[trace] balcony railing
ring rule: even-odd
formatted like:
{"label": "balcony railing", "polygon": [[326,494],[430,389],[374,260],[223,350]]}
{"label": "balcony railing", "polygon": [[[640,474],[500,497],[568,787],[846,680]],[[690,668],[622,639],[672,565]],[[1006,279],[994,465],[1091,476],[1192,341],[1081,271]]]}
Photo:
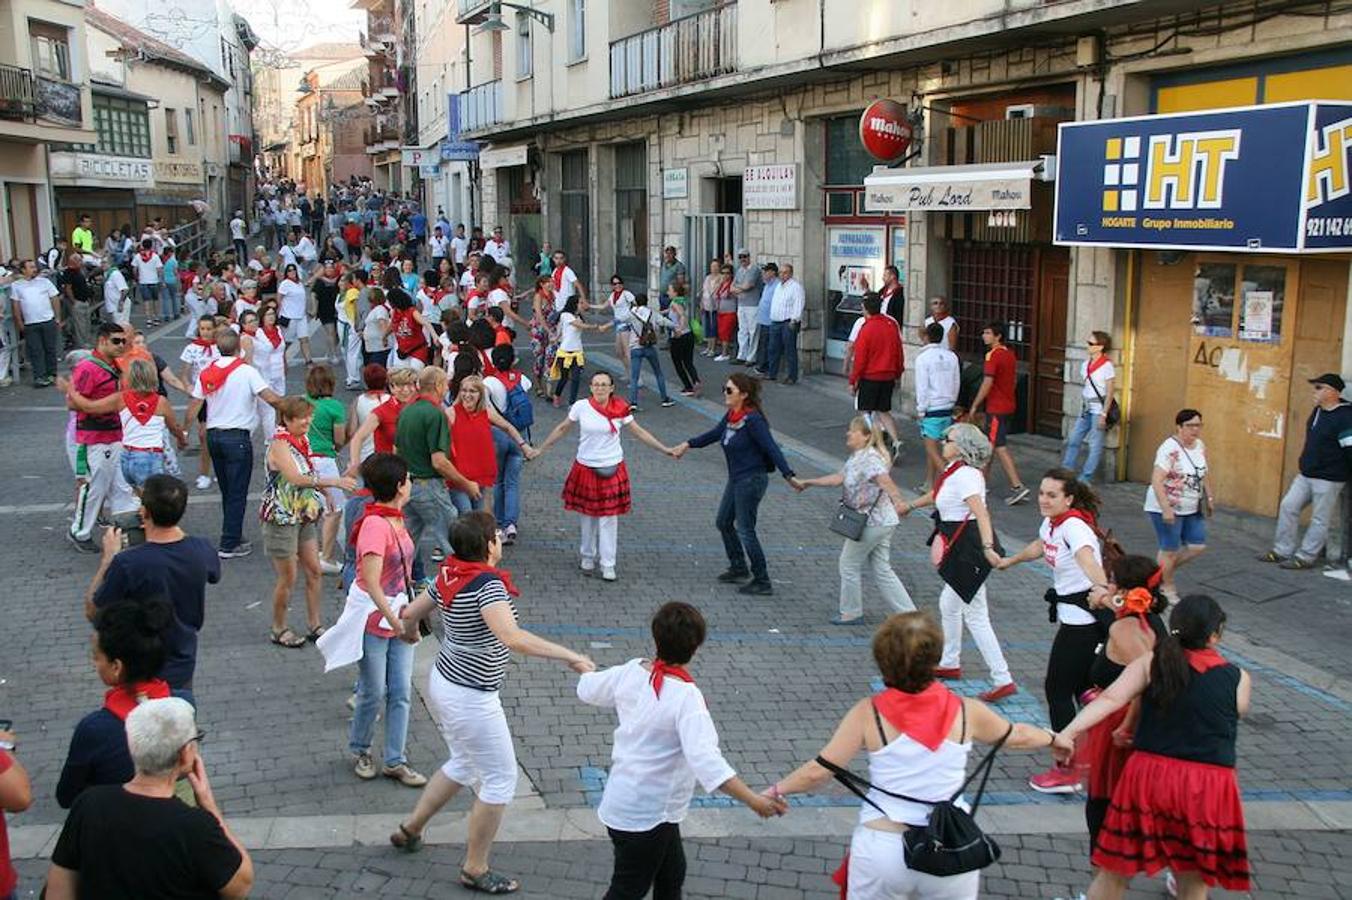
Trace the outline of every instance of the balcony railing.
{"label": "balcony railing", "polygon": [[479,24],[482,20],[482,16],[491,6],[492,0],[457,0],[457,16],[456,20],[458,24]]}
{"label": "balcony railing", "polygon": [[501,123],[503,119],[503,102],[501,80],[496,80],[478,85],[460,94],[459,113],[459,131],[464,132],[473,132]]}
{"label": "balcony railing", "polygon": [[677,19],[667,24],[613,42],[610,46],[610,98],[618,98],[702,80],[735,71],[737,67],[737,5],[732,3]]}
{"label": "balcony railing", "polygon": [[0,63],[0,118],[11,120],[29,121],[36,117],[37,109],[33,73],[28,69]]}

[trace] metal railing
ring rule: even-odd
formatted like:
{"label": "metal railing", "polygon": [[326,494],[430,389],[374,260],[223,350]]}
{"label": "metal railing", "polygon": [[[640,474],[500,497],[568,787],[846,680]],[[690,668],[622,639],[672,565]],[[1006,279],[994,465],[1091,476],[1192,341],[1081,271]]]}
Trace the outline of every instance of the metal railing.
{"label": "metal railing", "polygon": [[472,132],[503,122],[503,101],[501,79],[481,84],[461,93],[458,108],[459,120],[459,131],[464,132]]}
{"label": "metal railing", "polygon": [[610,48],[610,98],[617,98],[710,78],[735,71],[737,67],[737,5],[732,3],[690,15],[611,43]]}
{"label": "metal railing", "polygon": [[33,73],[28,69],[0,63],[0,118],[15,120],[32,120],[36,114],[36,102]]}
{"label": "metal railing", "polygon": [[457,7],[457,22],[463,24],[465,19],[485,11],[491,4],[492,0],[458,0]]}

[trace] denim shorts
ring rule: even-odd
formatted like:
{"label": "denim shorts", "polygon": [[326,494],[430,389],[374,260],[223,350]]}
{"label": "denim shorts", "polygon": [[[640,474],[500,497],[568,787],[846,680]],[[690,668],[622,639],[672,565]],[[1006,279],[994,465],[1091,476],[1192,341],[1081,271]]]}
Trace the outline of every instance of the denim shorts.
{"label": "denim shorts", "polygon": [[919,428],[922,438],[929,440],[942,441],[946,431],[952,424],[952,415],[934,416],[925,415],[919,420]]}
{"label": "denim shorts", "polygon": [[1168,552],[1176,552],[1183,546],[1204,546],[1206,542],[1206,524],[1205,517],[1200,511],[1189,515],[1176,515],[1173,524],[1165,523],[1161,513],[1148,512],[1156,534],[1159,549]]}
{"label": "denim shorts", "polygon": [[158,452],[147,450],[124,450],[120,458],[122,475],[128,484],[133,488],[141,488],[148,478],[154,475],[163,474],[165,470],[165,455],[162,451]]}

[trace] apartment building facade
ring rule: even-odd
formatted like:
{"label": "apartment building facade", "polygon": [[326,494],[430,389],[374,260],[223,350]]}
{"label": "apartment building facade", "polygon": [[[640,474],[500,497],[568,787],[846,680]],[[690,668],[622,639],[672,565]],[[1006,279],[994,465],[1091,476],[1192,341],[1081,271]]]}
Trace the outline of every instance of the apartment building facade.
{"label": "apartment building facade", "polygon": [[[569,251],[580,274],[596,285],[617,271],[634,290],[654,291],[662,247],[675,245],[697,282],[711,258],[745,244],[757,258],[792,262],[810,297],[799,348],[808,369],[838,370],[863,290],[880,284],[883,266],[897,266],[908,298],[905,333],[914,346],[928,296],[949,296],[960,324],[963,361],[979,362],[981,325],[1000,320],[1020,361],[1020,426],[1059,437],[1080,410],[1079,371],[1090,329],[1117,333],[1124,386],[1141,372],[1134,409],[1111,439],[1105,473],[1148,480],[1149,452],[1171,429],[1172,416],[1141,397],[1194,397],[1193,388],[1158,391],[1161,371],[1186,385],[1190,347],[1175,328],[1167,348],[1129,340],[1162,311],[1141,305],[1153,278],[1166,268],[1188,286],[1200,275],[1194,256],[1170,268],[1128,246],[1077,246],[1054,235],[1057,134],[1062,123],[1269,101],[1260,86],[1281,75],[1282,99],[1347,99],[1352,16],[1279,0],[1244,5],[1126,0],[985,0],[961,4],[828,0],[687,0],[653,4],[620,0],[548,0],[521,11],[483,0],[458,0],[458,20],[470,26],[470,87],[459,100],[476,114],[464,135],[486,143],[479,157],[482,222],[508,226],[522,256],[536,233]],[[1333,305],[1324,311],[1337,323],[1320,349],[1293,334],[1283,357],[1286,375],[1265,386],[1271,415],[1265,428],[1246,421],[1219,442],[1234,455],[1212,469],[1233,504],[1270,513],[1275,488],[1247,485],[1242,447],[1270,443],[1278,480],[1290,466],[1307,406],[1302,395],[1282,393],[1314,359],[1338,369],[1345,351],[1347,261],[1335,253],[1309,268]],[[866,181],[880,177],[859,136],[860,113],[875,99],[895,99],[909,112],[913,155],[893,168],[892,198],[923,175],[941,190],[898,202],[871,202]],[[987,184],[986,199],[957,211],[922,199],[961,193],[974,182]],[[1236,270],[1230,292],[1240,291],[1246,275]],[[1133,452],[1115,453],[1128,434]]]}
{"label": "apartment building facade", "polygon": [[418,140],[417,70],[415,54],[418,38],[414,25],[414,0],[353,0],[351,8],[366,11],[366,27],[360,39],[368,60],[368,75],[364,91],[364,100],[372,111],[373,119],[365,133],[365,150],[372,160],[374,185],[383,190],[401,193],[418,191],[419,172],[405,166],[405,148],[416,148]]}

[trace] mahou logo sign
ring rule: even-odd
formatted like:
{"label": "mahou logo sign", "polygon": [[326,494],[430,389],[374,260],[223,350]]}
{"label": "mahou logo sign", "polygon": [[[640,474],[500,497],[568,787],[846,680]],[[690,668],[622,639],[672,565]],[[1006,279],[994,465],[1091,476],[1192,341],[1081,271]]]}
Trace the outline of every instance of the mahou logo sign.
{"label": "mahou logo sign", "polygon": [[904,105],[889,99],[879,99],[870,104],[862,114],[860,122],[860,139],[867,152],[880,162],[892,162],[902,157],[907,152],[913,136],[912,129],[907,119],[907,112]]}

